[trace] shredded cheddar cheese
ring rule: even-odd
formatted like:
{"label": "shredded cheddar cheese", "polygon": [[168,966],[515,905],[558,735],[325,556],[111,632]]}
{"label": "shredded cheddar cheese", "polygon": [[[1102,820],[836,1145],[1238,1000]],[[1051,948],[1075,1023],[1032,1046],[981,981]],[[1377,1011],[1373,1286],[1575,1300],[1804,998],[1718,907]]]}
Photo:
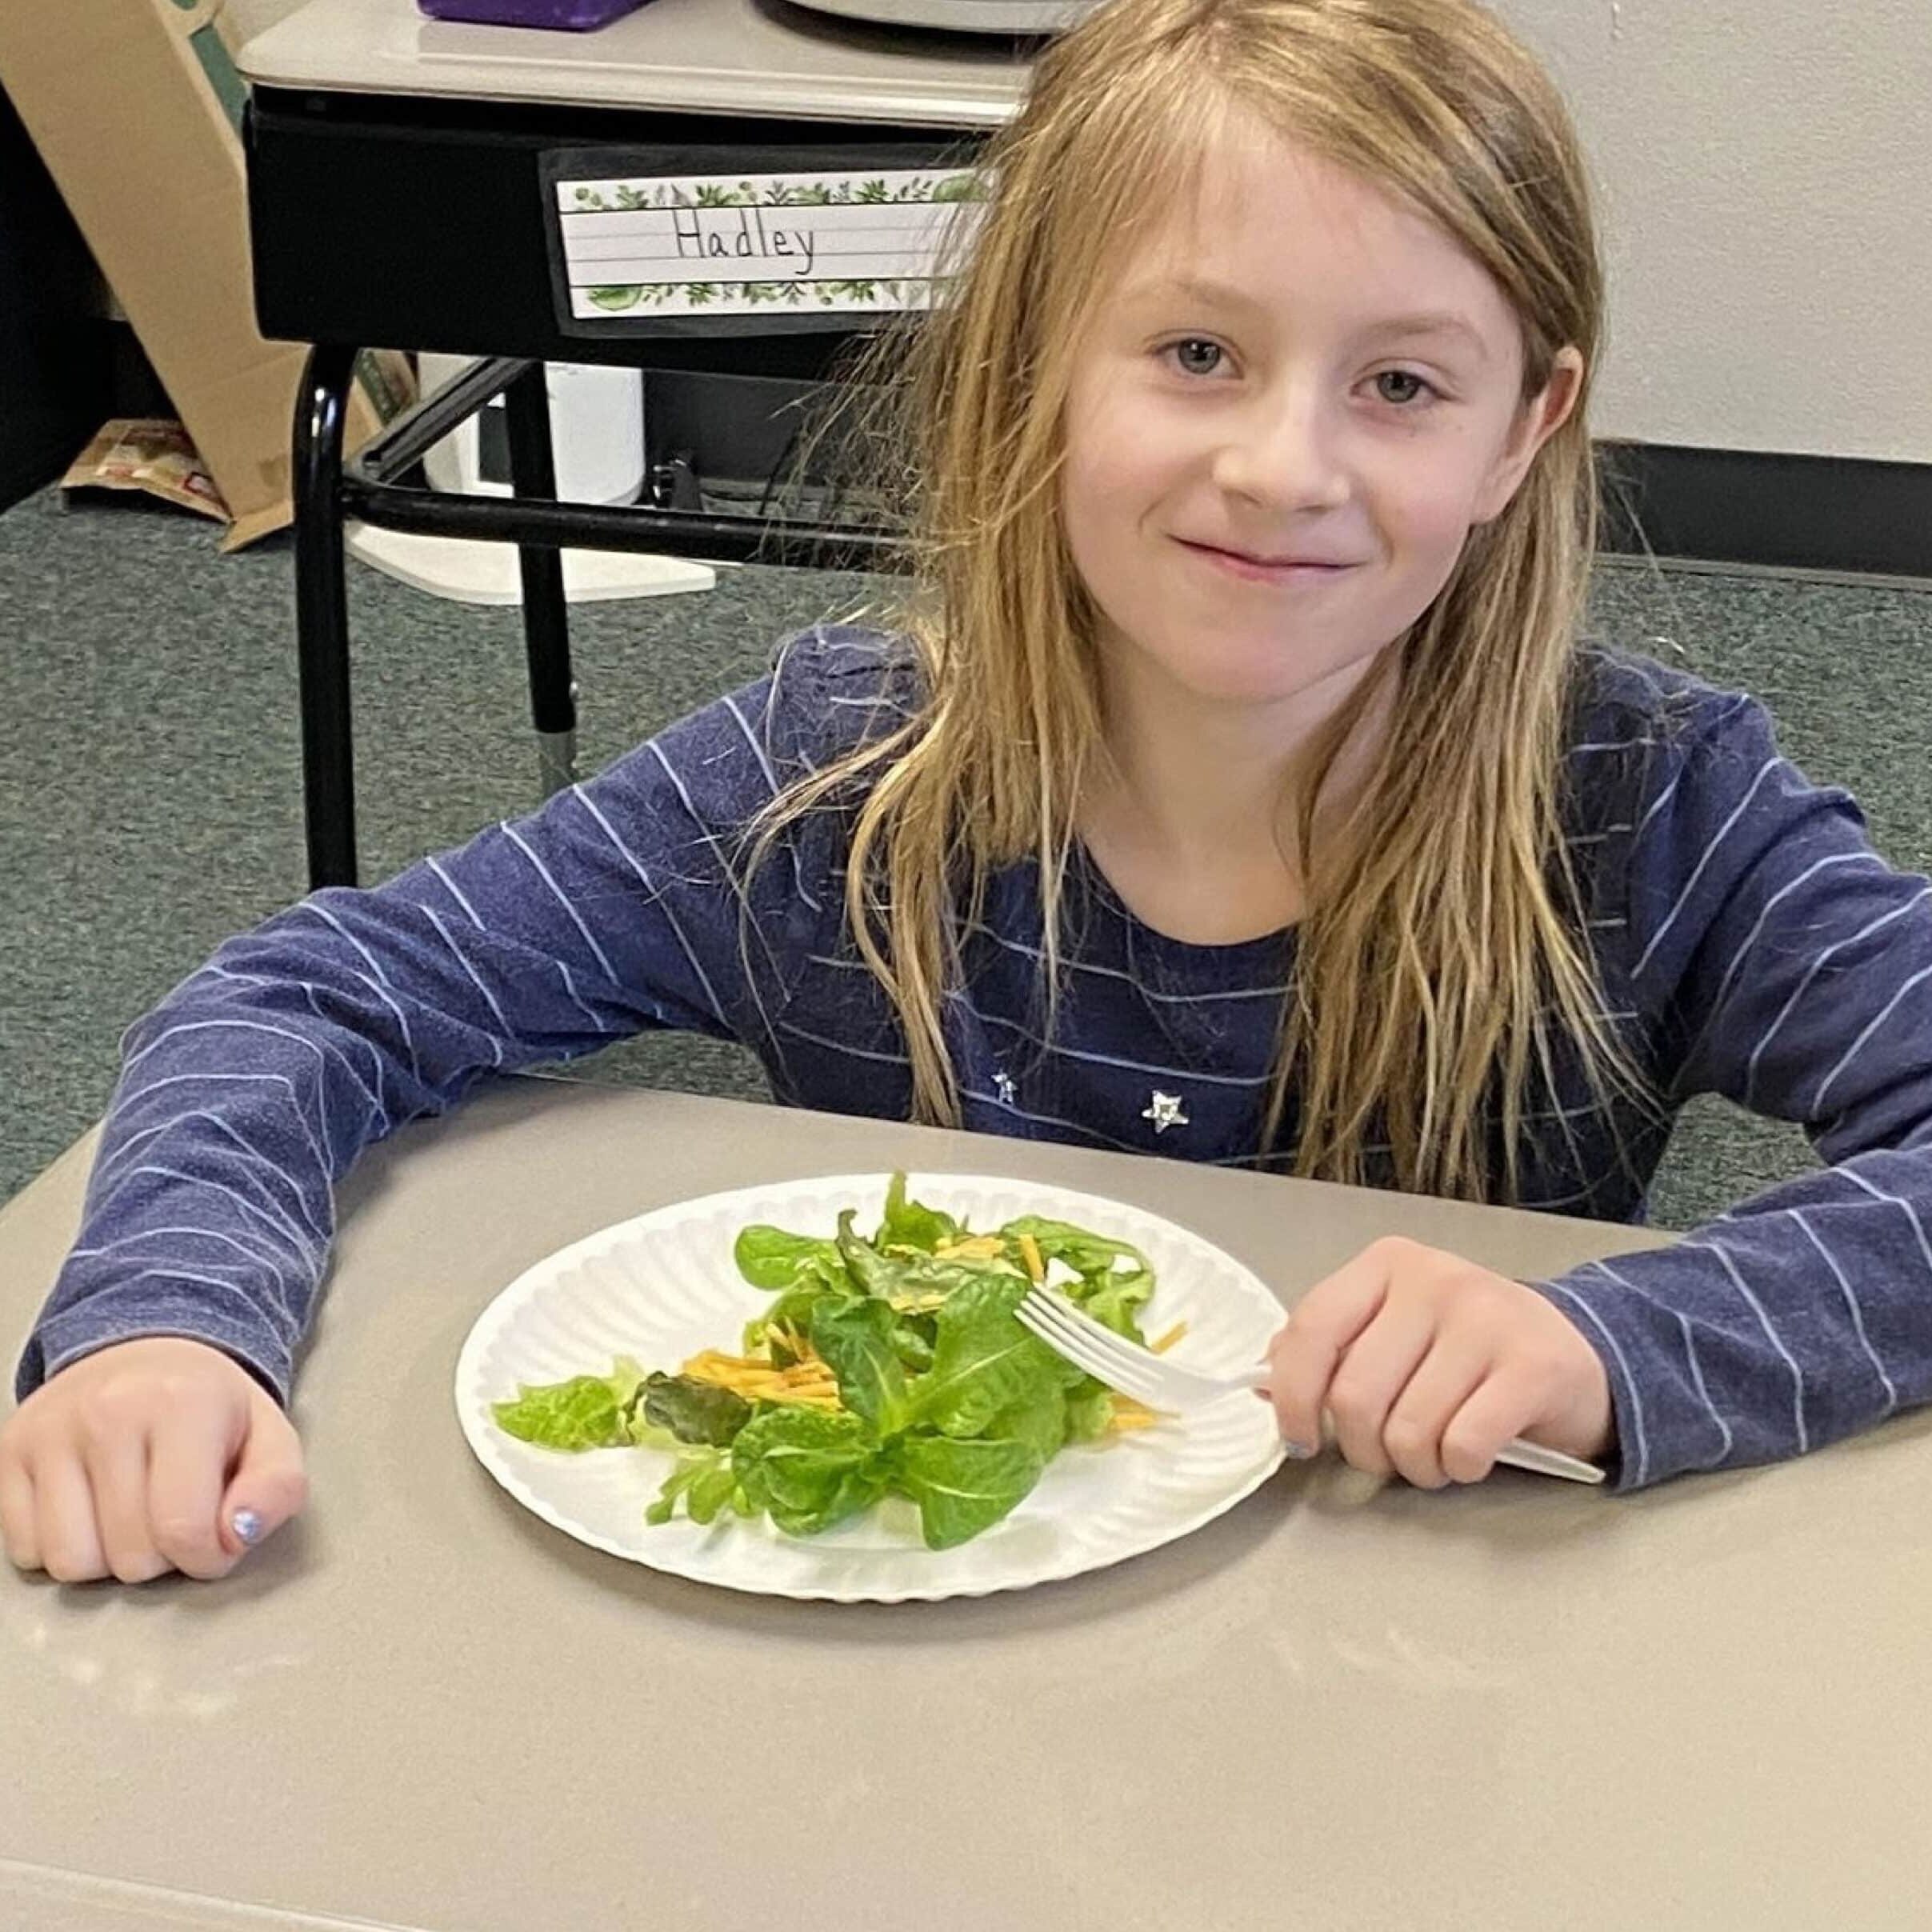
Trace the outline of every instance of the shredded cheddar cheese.
{"label": "shredded cheddar cheese", "polygon": [[1003,1248],[1000,1237],[991,1234],[962,1236],[938,1244],[934,1251],[936,1258],[952,1260],[995,1260],[1000,1258]]}
{"label": "shredded cheddar cheese", "polygon": [[692,1357],[683,1365],[681,1373],[694,1380],[726,1388],[748,1400],[798,1404],[835,1410],[841,1406],[837,1382],[827,1365],[811,1353],[790,1367],[779,1369],[766,1358],[730,1355],[710,1349]]}

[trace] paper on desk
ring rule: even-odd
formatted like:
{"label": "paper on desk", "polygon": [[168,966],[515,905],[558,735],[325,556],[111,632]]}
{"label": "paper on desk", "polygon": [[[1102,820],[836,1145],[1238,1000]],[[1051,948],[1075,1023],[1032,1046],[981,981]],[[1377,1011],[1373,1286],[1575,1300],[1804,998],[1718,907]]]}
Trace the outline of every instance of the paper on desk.
{"label": "paper on desk", "polygon": [[941,247],[954,238],[962,246],[977,229],[989,184],[970,170],[924,169],[561,180],[554,184],[570,314],[579,320],[628,316],[879,311],[926,308],[942,267]]}

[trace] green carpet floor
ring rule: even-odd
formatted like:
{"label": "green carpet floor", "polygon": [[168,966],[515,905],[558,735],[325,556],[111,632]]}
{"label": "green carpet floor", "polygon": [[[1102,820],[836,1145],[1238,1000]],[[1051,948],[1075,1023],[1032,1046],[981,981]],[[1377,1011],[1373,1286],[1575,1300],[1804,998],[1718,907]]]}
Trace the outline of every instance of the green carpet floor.
{"label": "green carpet floor", "polygon": [[[285,538],[231,558],[218,555],[211,526],[162,510],[124,504],[66,510],[46,494],[0,516],[0,1186],[5,1199],[95,1119],[110,1090],[120,1030],[232,932],[304,890],[290,551]],[[1592,615],[1598,634],[1758,692],[1781,719],[1786,749],[1814,775],[1846,784],[1862,798],[1881,850],[1913,870],[1932,868],[1932,592],[1616,564],[1601,571]],[[370,880],[534,802],[535,758],[526,720],[518,614],[437,601],[352,564],[362,862]],[[583,769],[594,770],[664,722],[757,672],[786,631],[854,606],[872,587],[864,577],[754,567],[722,572],[712,593],[581,607],[574,617]],[[1685,1114],[1654,1202],[1658,1221],[1681,1226],[1811,1158],[1795,1131],[1702,1102]],[[577,1069],[583,1076],[763,1097],[749,1057],[712,1043],[663,1037],[624,1045]]]}

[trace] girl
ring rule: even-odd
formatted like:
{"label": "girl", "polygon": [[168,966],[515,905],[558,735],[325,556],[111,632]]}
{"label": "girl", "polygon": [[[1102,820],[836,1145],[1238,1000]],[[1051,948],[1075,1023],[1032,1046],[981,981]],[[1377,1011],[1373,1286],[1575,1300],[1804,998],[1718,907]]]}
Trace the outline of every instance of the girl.
{"label": "girl", "polygon": [[1534,62],[1470,0],[1112,0],[1045,54],[1027,104],[986,156],[995,198],[946,306],[914,332],[902,429],[917,490],[911,589],[885,630],[829,625],[793,643],[764,683],[719,701],[567,794],[370,891],[325,890],[222,950],[132,1031],[77,1245],[29,1342],[0,1450],[0,1526],[14,1561],[66,1578],[220,1574],[302,1502],[301,1453],[283,1410],[331,1234],[330,1186],[366,1145],[498,1070],[574,1057],[644,1026],[686,1027],[750,1044],[782,1101],[1634,1219],[1679,1102],[1707,1090],[1810,1126],[1830,1169],[1770,1191],[1675,1246],[1526,1286],[1407,1242],[1380,1242],[1306,1294],[1272,1349],[1273,1397],[1286,1437],[1306,1454],[1328,1413],[1350,1462],[1426,1486],[1480,1479],[1512,1434],[1614,1461],[1621,1486],[1799,1453],[1926,1397],[1932,1370],[1932,889],[1871,853],[1854,806],[1783,762],[1754,702],[1577,642],[1597,515],[1586,406],[1600,344],[1602,289],[1584,175],[1565,111]]}

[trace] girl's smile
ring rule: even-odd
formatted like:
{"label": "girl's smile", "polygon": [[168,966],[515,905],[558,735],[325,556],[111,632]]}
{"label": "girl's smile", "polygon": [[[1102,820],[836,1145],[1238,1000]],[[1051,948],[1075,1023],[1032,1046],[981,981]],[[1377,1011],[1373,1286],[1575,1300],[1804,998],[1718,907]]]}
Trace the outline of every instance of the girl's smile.
{"label": "girl's smile", "polygon": [[1338,582],[1355,566],[1348,564],[1318,562],[1301,560],[1266,561],[1238,552],[1177,538],[1181,546],[1221,574],[1242,581],[1281,589],[1316,589]]}

